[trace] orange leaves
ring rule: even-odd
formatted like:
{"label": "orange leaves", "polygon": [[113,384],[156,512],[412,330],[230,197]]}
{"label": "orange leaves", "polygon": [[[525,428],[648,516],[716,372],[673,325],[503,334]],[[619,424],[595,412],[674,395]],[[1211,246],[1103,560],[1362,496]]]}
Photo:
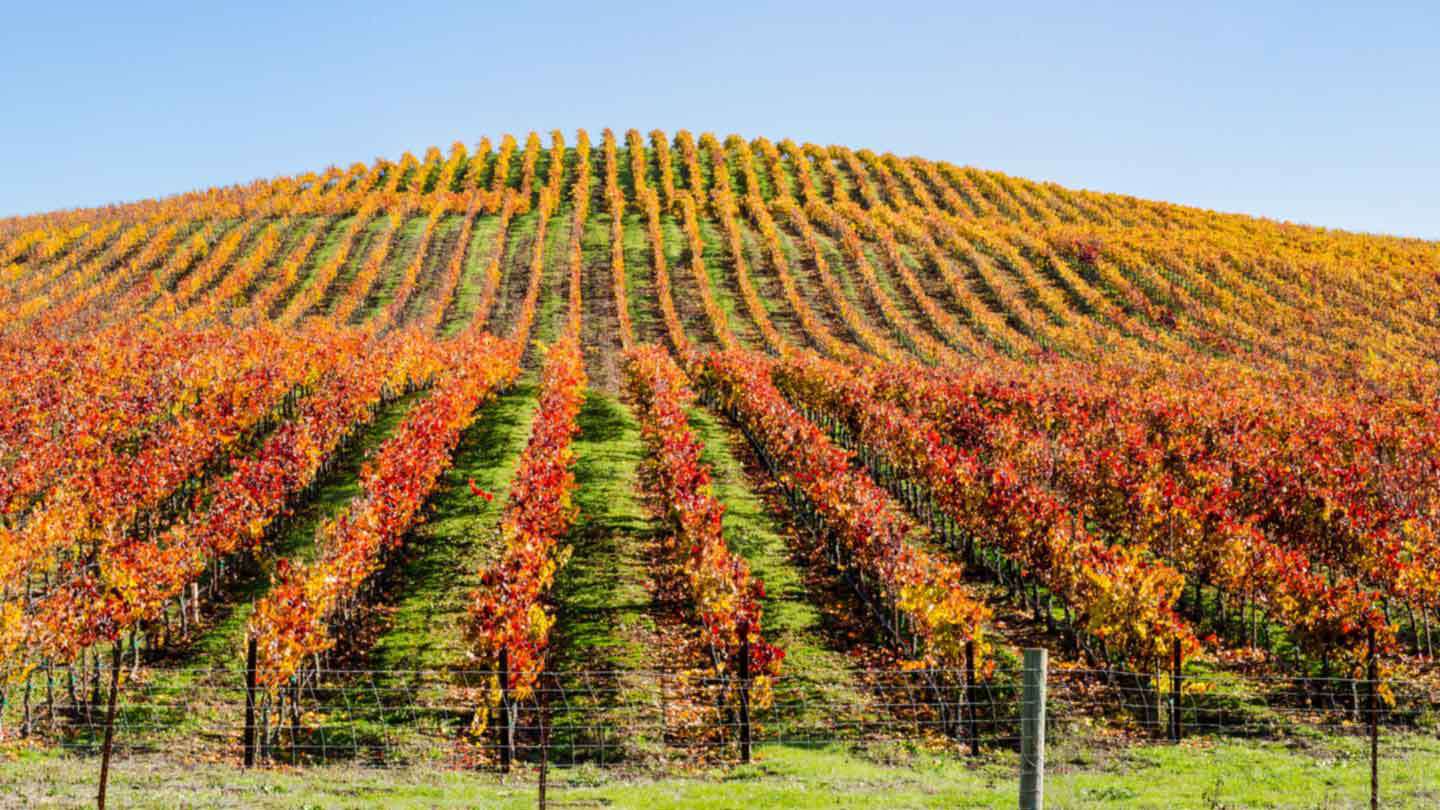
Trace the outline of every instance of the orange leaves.
{"label": "orange leaves", "polygon": [[[476,300],[465,267],[477,268],[476,330],[499,312],[523,349],[545,307],[549,237],[567,236],[568,336],[580,333],[582,240],[593,200],[610,214],[610,277],[623,347],[634,348],[625,249],[627,207],[645,223],[656,302],[645,302],[683,365],[695,365],[672,272],[690,273],[717,342],[733,350],[732,317],[753,322],[791,399],[840,418],[875,452],[933,493],[948,517],[1068,601],[1080,626],[1106,638],[1111,653],[1143,662],[1188,631],[1173,613],[1181,575],[1257,606],[1310,656],[1352,657],[1369,628],[1393,642],[1383,606],[1440,608],[1440,424],[1436,417],[1436,249],[1432,243],[1345,234],[1063,188],[915,158],[730,137],[626,133],[626,157],[608,130],[597,162],[582,131],[572,151],[556,133],[440,150],[127,205],[10,219],[0,227],[0,577],[75,575],[18,625],[62,654],[152,611],[211,558],[258,543],[370,405],[457,362],[409,334],[376,345],[332,326],[367,313],[377,288],[394,292],[374,331],[384,333],[413,318],[428,336],[458,310],[416,306],[419,290],[438,302]],[[886,496],[851,480],[845,455],[794,447],[816,434],[768,400],[748,417],[778,425],[766,440],[793,453],[777,476],[821,505],[944,657],[979,621],[971,605],[900,552],[881,554],[868,537],[902,549],[909,541]],[[678,534],[704,541],[676,545],[687,584],[728,645],[753,599],[744,572],[715,540],[721,519],[675,419],[657,416],[656,466],[646,486],[672,493],[659,511]],[[355,553],[286,574],[275,599],[308,611],[288,637],[297,650],[321,646],[335,590],[384,560],[416,494],[390,478],[418,474],[399,456],[368,465],[365,485],[406,503],[351,512],[323,535]],[[513,514],[529,533],[553,534],[572,512],[566,476],[538,466]],[[706,219],[720,235],[742,309],[728,315],[704,261]],[[519,308],[498,305],[507,245],[530,276]],[[541,598],[511,617],[516,638],[538,645],[549,631]],[[426,249],[450,214],[463,214],[454,252],[431,268]],[[663,218],[679,223],[688,266],[667,266]],[[771,372],[740,359],[726,385],[740,391]],[[520,563],[543,583],[564,556],[552,549]],[[491,213],[500,224],[485,257],[465,252]],[[900,360],[906,350],[943,368],[873,366],[873,354]],[[421,247],[404,263],[390,253],[402,227]],[[809,347],[855,368],[848,371],[792,355]],[[566,234],[547,234],[561,208],[574,213]],[[751,264],[784,301],[764,301]],[[528,214],[525,234],[508,233],[514,218]],[[425,430],[448,436],[445,418]]]}
{"label": "orange leaves", "polygon": [[[557,130],[552,135],[552,148],[550,152],[549,173],[546,184],[539,194],[538,216],[535,234],[531,249],[529,282],[511,336],[514,341],[522,347],[528,344],[542,288],[545,260],[546,233],[550,219],[559,203],[564,172],[564,141]],[[526,146],[520,201],[528,207],[529,197],[529,183],[533,180],[534,164],[539,152],[539,138],[532,132]]]}
{"label": "orange leaves", "polygon": [[375,238],[376,243],[366,257],[361,267],[337,301],[329,315],[332,320],[343,325],[357,312],[367,299],[391,252],[399,241],[405,222],[406,210],[389,212],[382,231]]}
{"label": "orange leaves", "polygon": [[[655,280],[656,297],[670,343],[679,356],[685,357],[692,351],[674,302],[670,276],[664,251],[664,242],[661,230],[661,200],[659,195],[645,184],[646,169],[644,147],[637,132],[632,131],[627,135],[632,165],[632,174],[639,203],[645,212],[648,241],[651,249],[651,262]],[[669,161],[668,147],[663,149],[664,138],[656,140],[656,154],[665,176],[671,178],[672,185],[667,192],[667,204],[673,204],[675,194]]]}
{"label": "orange leaves", "polygon": [[[1182,580],[1172,568],[1152,564],[1127,550],[1111,547],[1085,530],[1084,521],[1068,513],[1065,504],[1021,476],[1004,458],[987,460],[944,441],[924,413],[952,414],[959,421],[974,413],[973,405],[956,396],[943,400],[929,373],[918,368],[881,366],[859,371],[810,356],[792,355],[774,366],[776,383],[798,402],[843,424],[859,442],[897,472],[927,488],[946,515],[966,534],[1001,552],[1072,605],[1086,629],[1105,636],[1110,648],[1136,665],[1149,665],[1165,655],[1171,638],[1193,646],[1193,637],[1173,610]],[[925,402],[923,407],[903,407],[886,400],[887,390]]]}
{"label": "orange leaves", "polygon": [[697,618],[701,621],[715,665],[727,671],[735,671],[742,639],[750,639],[753,672],[776,676],[784,652],[761,640],[761,600],[764,594],[763,583],[751,577],[748,562],[728,550],[722,531],[723,505],[712,495],[709,467],[701,461],[703,446],[689,426],[685,410],[695,399],[683,373],[664,349],[649,344],[627,352],[625,360],[626,396],[639,418],[647,455],[640,472],[640,483],[648,508],[667,523],[674,537],[666,546],[676,553]]}
{"label": "orange leaves", "polygon": [[419,511],[450,462],[450,455],[462,431],[473,421],[477,408],[517,376],[519,352],[514,344],[484,335],[469,334],[441,347],[445,367],[431,395],[413,407],[394,434],[381,445],[361,479],[361,494],[337,520],[322,527],[317,543],[321,552],[315,563],[287,568],[278,573],[270,594],[257,607],[250,629],[259,644],[264,684],[272,689],[287,681],[303,664],[305,657],[328,648],[333,643],[327,626],[335,612],[353,600],[362,583],[381,568],[388,553],[396,548],[419,517]]}
{"label": "orange leaves", "polygon": [[[712,210],[724,230],[729,256],[747,312],[763,336],[768,347],[773,353],[780,354],[790,350],[789,344],[775,328],[751,278],[738,222],[739,205],[728,184],[713,191]],[[751,153],[743,140],[735,139],[733,147],[739,159],[742,172],[746,178],[746,193],[759,197],[759,189]],[[713,162],[722,163],[725,156],[717,148]]]}
{"label": "orange leaves", "polygon": [[[700,232],[696,198],[688,192],[679,195],[682,224],[687,238],[688,260],[705,313],[718,343],[725,349],[734,349],[739,346],[728,325],[728,317],[715,299],[710,278],[705,267],[703,255],[704,243]],[[716,171],[724,171],[722,166]]]}
{"label": "orange leaves", "polygon": [[387,327],[399,322],[401,314],[408,303],[413,292],[429,251],[429,247],[439,223],[445,212],[441,207],[435,207],[425,221],[415,253],[402,272],[401,277],[381,318],[380,326]]}
{"label": "orange leaves", "polygon": [[[626,200],[619,183],[619,164],[614,133],[608,128],[604,130],[602,147],[604,158],[605,186],[604,191],[611,219],[610,240],[612,289],[620,331],[620,342],[623,349],[628,350],[634,345],[634,332],[627,292],[624,252],[624,217],[626,209]],[[639,140],[639,133],[631,129],[629,136],[632,153]]]}
{"label": "orange leaves", "polygon": [[881,595],[908,616],[913,632],[924,642],[926,655],[933,665],[952,667],[963,665],[964,642],[975,640],[983,650],[984,625],[990,611],[956,578],[958,570],[907,540],[916,527],[885,492],[866,476],[851,470],[848,454],[833,445],[825,434],[787,403],[770,378],[772,364],[761,357],[736,352],[707,355],[701,370],[701,382],[715,390],[723,406],[732,412],[775,463],[789,485],[799,491],[823,519],[835,542],[845,549],[847,560],[879,584]]}
{"label": "orange leaves", "polygon": [[[302,490],[357,420],[364,419],[387,386],[403,387],[434,372],[410,358],[426,351],[413,338],[372,356],[359,335],[317,329],[282,339],[272,330],[238,332],[225,339],[206,333],[177,333],[157,343],[137,343],[154,348],[172,340],[180,358],[151,357],[155,364],[129,390],[151,409],[166,409],[165,420],[128,452],[113,448],[103,434],[87,437],[90,449],[71,458],[74,468],[88,471],[54,489],[26,527],[29,545],[7,544],[7,552],[27,551],[29,556],[5,558],[19,566],[57,565],[61,581],[34,604],[25,621],[32,652],[67,661],[85,647],[159,614],[165,603],[203,573],[207,563],[257,543],[271,522],[284,513],[288,497]],[[228,453],[237,438],[251,433],[257,420],[276,416],[290,392],[313,386],[311,393],[298,399],[293,417],[276,428],[254,454],[231,459],[232,474],[205,487],[205,498],[195,497],[167,529],[158,511],[162,500],[207,477],[203,469]],[[155,411],[125,407],[126,418],[106,422],[109,429],[143,432]],[[62,545],[41,546],[39,533],[55,519],[71,528]]]}
{"label": "orange leaves", "polygon": [[578,340],[581,333],[583,256],[582,241],[590,203],[590,144],[587,133],[582,129],[577,136],[576,154],[577,164],[585,169],[578,172],[571,194],[572,210],[572,224],[567,247],[568,264],[567,321],[567,335]]}
{"label": "orange leaves", "polygon": [[[990,364],[934,372],[908,367],[875,367],[863,373],[866,394],[939,429],[973,468],[986,472],[987,503],[1005,507],[991,516],[957,505],[946,508],[974,536],[1003,548],[1015,538],[1043,541],[1044,557],[1024,557],[1041,572],[1078,566],[1065,585],[1092,606],[1082,621],[1113,635],[1115,623],[1130,623],[1135,649],[1149,656],[1168,620],[1162,612],[1152,625],[1136,624],[1136,605],[1172,605],[1182,585],[1176,570],[1260,605],[1315,657],[1354,655],[1363,646],[1366,628],[1376,627],[1382,646],[1393,637],[1376,602],[1382,593],[1412,601],[1425,598],[1401,583],[1424,583],[1417,556],[1398,553],[1421,523],[1407,519],[1434,486],[1433,473],[1423,472],[1427,441],[1415,422],[1382,405],[1329,397],[1310,382],[1271,378],[1253,381],[1219,365],[1182,373],[1151,369],[1052,362],[1037,366]],[[1021,525],[1005,524],[1004,515],[1014,515]],[[936,489],[942,501],[952,489]]]}
{"label": "orange leaves", "polygon": [[[466,633],[476,657],[494,667],[503,652],[511,676],[508,686],[523,700],[543,670],[550,630],[555,619],[544,603],[557,571],[568,555],[556,548],[576,517],[571,495],[576,485],[572,469],[574,458],[571,443],[578,430],[577,418],[585,395],[586,381],[578,341],[565,337],[548,350],[542,372],[540,404],[530,437],[517,465],[500,527],[504,549],[499,560],[480,572],[481,583],[471,596]],[[492,496],[470,483],[473,493],[488,500]]]}

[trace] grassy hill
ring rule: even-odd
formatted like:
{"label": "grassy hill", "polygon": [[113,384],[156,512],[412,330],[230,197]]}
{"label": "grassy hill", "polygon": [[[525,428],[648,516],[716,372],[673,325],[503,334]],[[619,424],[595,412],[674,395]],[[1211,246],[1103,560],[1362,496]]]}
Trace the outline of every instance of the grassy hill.
{"label": "grassy hill", "polygon": [[[954,678],[977,655],[986,688],[1011,695],[1021,647],[1047,646],[1070,679],[1057,781],[1062,806],[1350,806],[1368,785],[1355,732],[1367,664],[1392,685],[1385,770],[1396,801],[1424,806],[1440,792],[1433,733],[1440,589],[1440,243],[1309,227],[1055,185],[926,159],[781,140],[612,132],[528,135],[143,202],[0,219],[0,673],[0,744],[20,757],[0,767],[0,787],[37,804],[52,790],[63,804],[88,790],[103,669],[115,654],[130,666],[120,700],[137,770],[120,778],[131,799],[172,804],[140,771],[169,777],[187,757],[223,765],[193,775],[207,803],[408,801],[428,807],[430,784],[401,769],[345,798],[326,791],[354,775],[343,768],[230,779],[247,638],[298,638],[310,646],[264,704],[332,752],[453,751],[484,694],[462,675],[489,666],[473,637],[475,595],[514,549],[516,503],[535,496],[523,448],[546,419],[546,359],[575,338],[587,384],[568,458],[567,527],[541,558],[562,562],[537,604],[554,623],[539,658],[567,697],[555,710],[566,796],[647,806],[813,805],[808,789],[870,801],[1009,803],[1015,759],[1000,719],[980,763],[968,763],[929,712],[894,696],[928,667]],[[691,487],[725,507],[717,538],[739,564],[715,575],[726,583],[754,580],[765,641],[784,651],[758,765],[734,769],[715,741],[729,709],[706,705],[696,673],[729,678],[737,630],[713,619],[752,592],[740,586],[716,608],[697,608],[700,522],[680,519],[698,500],[656,504],[662,435],[695,437]],[[662,346],[700,396],[659,429],[637,404],[636,346]],[[1173,653],[1182,656],[1194,745],[1156,744]],[[453,801],[529,802],[512,780],[454,776]],[[359,513],[394,534],[352,560],[342,542],[370,537],[347,520]],[[428,452],[444,463],[432,482],[405,461]],[[386,508],[412,494],[423,507],[390,526]],[[447,421],[428,409],[450,397],[473,397]],[[386,480],[387,464],[426,484],[418,493]],[[494,373],[493,388],[469,390],[459,381]],[[1228,776],[1248,761],[1256,779]]]}

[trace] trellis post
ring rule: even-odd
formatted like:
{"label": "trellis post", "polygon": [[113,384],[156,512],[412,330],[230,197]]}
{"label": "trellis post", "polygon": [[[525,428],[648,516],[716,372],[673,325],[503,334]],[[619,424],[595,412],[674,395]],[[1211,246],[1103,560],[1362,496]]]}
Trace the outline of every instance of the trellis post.
{"label": "trellis post", "polygon": [[252,636],[248,639],[245,677],[246,683],[245,725],[243,742],[244,760],[244,768],[251,768],[255,765],[256,735],[256,692],[257,640]]}
{"label": "trellis post", "polygon": [[750,716],[749,707],[750,671],[750,643],[747,623],[742,621],[738,627],[741,637],[739,655],[739,662],[740,744],[741,761],[747,764],[751,763],[752,745]]}
{"label": "trellis post", "polygon": [[119,672],[121,664],[122,646],[118,638],[113,645],[109,692],[102,751],[102,759],[97,798],[97,810],[105,810],[109,772],[113,747],[114,725],[117,707]]}

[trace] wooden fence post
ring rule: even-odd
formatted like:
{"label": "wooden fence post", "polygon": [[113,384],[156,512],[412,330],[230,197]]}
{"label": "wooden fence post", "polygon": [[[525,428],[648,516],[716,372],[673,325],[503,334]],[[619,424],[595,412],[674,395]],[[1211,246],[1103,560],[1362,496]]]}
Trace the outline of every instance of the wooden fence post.
{"label": "wooden fence post", "polygon": [[1019,804],[1020,810],[1043,810],[1046,689],[1048,654],[1044,648],[1028,648],[1024,650],[1021,735],[1021,775]]}
{"label": "wooden fence post", "polygon": [[97,798],[97,809],[101,810],[105,809],[110,764],[113,747],[114,723],[116,714],[119,673],[121,663],[122,647],[118,639],[113,646],[112,664],[109,693],[102,752],[102,759]]}

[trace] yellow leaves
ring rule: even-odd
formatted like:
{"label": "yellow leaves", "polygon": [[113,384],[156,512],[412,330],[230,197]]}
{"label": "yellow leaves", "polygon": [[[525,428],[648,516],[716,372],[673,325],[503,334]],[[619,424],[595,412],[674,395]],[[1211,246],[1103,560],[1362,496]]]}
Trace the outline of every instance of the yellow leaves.
{"label": "yellow leaves", "polygon": [[962,666],[965,659],[965,649],[968,642],[976,642],[976,659],[985,659],[989,646],[983,639],[983,627],[993,617],[990,609],[950,583],[958,580],[958,570],[940,570],[919,583],[908,583],[901,588],[898,604],[916,623],[923,636],[927,639],[927,655],[942,666]]}
{"label": "yellow leaves", "polygon": [[19,649],[23,641],[24,631],[24,617],[22,608],[18,603],[8,601],[0,604],[0,670],[4,671],[8,677],[8,683],[16,683],[24,679],[33,665],[27,663],[17,667],[11,659]]}
{"label": "yellow leaves", "polygon": [[550,630],[556,620],[546,609],[543,605],[537,602],[530,605],[528,612],[529,635],[532,642],[543,642],[548,636]]}
{"label": "yellow leaves", "polygon": [[751,680],[750,699],[753,709],[769,709],[773,704],[774,697],[773,690],[773,678],[768,675],[758,675]]}

